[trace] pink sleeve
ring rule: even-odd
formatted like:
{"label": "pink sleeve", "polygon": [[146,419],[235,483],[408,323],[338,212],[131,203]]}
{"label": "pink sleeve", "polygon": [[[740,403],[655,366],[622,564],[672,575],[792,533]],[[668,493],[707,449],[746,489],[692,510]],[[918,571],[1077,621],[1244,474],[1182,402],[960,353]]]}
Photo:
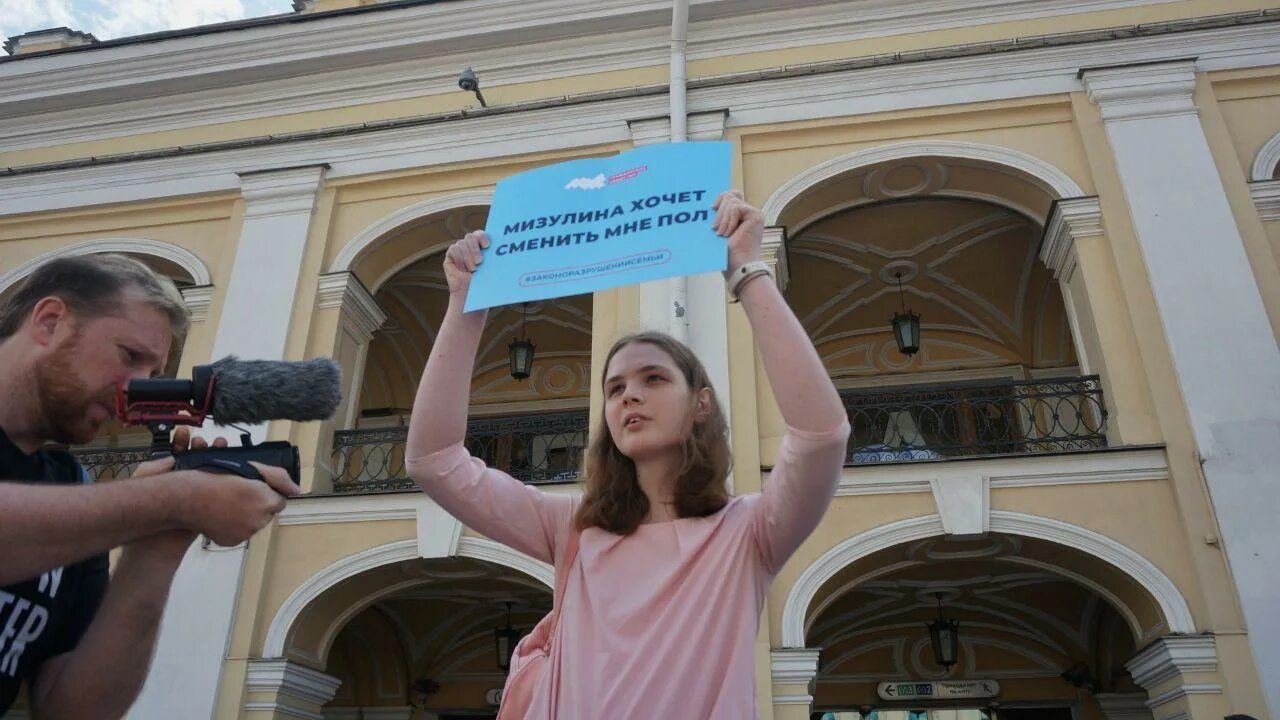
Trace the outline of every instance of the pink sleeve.
{"label": "pink sleeve", "polygon": [[842,471],[850,429],[847,419],[830,431],[818,433],[802,431],[789,427],[780,444],[777,461],[764,486],[761,496],[752,506],[752,530],[766,570],[772,575],[778,573],[789,558],[817,526],[833,498]]}
{"label": "pink sleeve", "polygon": [[461,442],[423,457],[405,459],[409,474],[434,501],[469,528],[539,560],[553,564],[568,536],[575,510],[573,496],[549,494],[527,485],[471,456]]}

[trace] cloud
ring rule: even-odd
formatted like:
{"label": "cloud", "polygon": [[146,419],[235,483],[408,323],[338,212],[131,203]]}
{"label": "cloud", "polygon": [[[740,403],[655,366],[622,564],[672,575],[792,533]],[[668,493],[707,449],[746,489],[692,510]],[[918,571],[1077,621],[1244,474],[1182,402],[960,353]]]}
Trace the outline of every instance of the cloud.
{"label": "cloud", "polygon": [[11,36],[39,29],[75,25],[75,15],[68,0],[0,0],[0,42]]}
{"label": "cloud", "polygon": [[0,0],[0,36],[6,37],[44,28],[63,26],[90,33],[101,40],[197,26],[291,11],[291,0]]}
{"label": "cloud", "polygon": [[592,178],[576,178],[570,181],[565,187],[565,189],[576,189],[591,190],[604,188],[606,183],[606,179],[604,174],[599,174]]}

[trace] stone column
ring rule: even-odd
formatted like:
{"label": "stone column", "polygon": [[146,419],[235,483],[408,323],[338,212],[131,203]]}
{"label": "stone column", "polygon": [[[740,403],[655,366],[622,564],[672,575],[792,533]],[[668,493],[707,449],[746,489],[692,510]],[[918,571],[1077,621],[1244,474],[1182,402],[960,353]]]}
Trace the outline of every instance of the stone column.
{"label": "stone column", "polygon": [[[283,360],[314,206],[326,168],[314,166],[242,174],[243,222],[211,355],[215,360],[231,354],[244,359]],[[166,609],[151,673],[129,716],[132,720],[171,718],[174,708],[183,708],[183,716],[192,720],[205,720],[213,715],[233,623],[245,558],[245,547],[223,548],[197,543],[188,552],[176,576]],[[255,443],[266,439],[267,425],[247,427]]]}
{"label": "stone column", "polygon": [[1280,467],[1280,352],[1194,101],[1195,61],[1186,61],[1086,70],[1081,74],[1090,97],[1099,107],[1129,205],[1184,400],[1249,632],[1250,642],[1273,716],[1280,708],[1280,586],[1273,569],[1280,566],[1280,524],[1275,523],[1273,508],[1280,506],[1280,483],[1275,482],[1275,468]]}

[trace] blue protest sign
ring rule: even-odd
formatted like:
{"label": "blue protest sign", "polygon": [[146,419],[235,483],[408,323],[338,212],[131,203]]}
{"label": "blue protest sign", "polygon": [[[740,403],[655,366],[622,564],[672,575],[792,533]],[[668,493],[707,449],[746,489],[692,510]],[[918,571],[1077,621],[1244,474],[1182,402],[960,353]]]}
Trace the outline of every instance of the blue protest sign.
{"label": "blue protest sign", "polygon": [[467,311],[534,300],[568,296],[669,277],[724,270],[727,266],[727,241],[712,231],[715,198],[730,187],[731,147],[728,142],[689,142],[649,146],[607,158],[574,160],[517,174],[498,182],[486,229],[492,241],[471,283],[465,307]]}

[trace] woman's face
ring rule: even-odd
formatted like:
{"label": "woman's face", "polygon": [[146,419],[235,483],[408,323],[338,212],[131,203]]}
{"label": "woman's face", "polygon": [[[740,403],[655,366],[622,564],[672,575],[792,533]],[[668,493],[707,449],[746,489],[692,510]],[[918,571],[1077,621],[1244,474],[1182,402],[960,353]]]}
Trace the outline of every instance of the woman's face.
{"label": "woman's face", "polygon": [[694,419],[708,407],[710,391],[704,390],[696,397],[672,358],[658,346],[643,342],[635,342],[624,346],[615,353],[608,365],[604,387],[606,420],[614,443],[625,456],[637,462],[679,451]]}

